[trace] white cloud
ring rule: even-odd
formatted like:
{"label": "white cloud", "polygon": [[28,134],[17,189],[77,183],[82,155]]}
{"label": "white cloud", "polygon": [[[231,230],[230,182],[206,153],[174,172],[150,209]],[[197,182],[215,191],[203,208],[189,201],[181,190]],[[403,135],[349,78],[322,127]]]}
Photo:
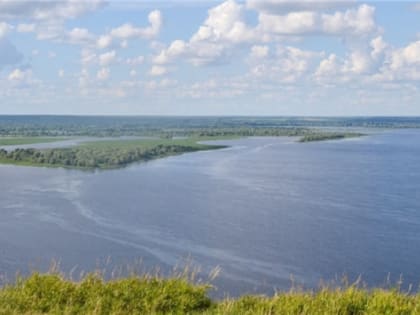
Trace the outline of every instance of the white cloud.
{"label": "white cloud", "polygon": [[36,28],[36,25],[32,23],[33,24],[20,23],[22,24],[18,24],[17,29],[18,32],[23,33],[28,33],[35,32]]}
{"label": "white cloud", "polygon": [[139,28],[127,23],[120,26],[111,30],[109,35],[113,38],[123,39],[138,38],[152,38],[158,35],[160,31],[162,24],[162,16],[160,11],[155,10],[149,13],[148,19],[150,23],[150,26],[143,28]]}
{"label": "white cloud", "polygon": [[91,12],[103,7],[105,5],[105,1],[101,0],[79,1],[71,0],[49,1],[43,1],[21,0],[17,1],[5,0],[0,0],[0,19],[31,19],[40,21],[41,20],[58,20],[78,17],[88,12]]}
{"label": "white cloud", "polygon": [[337,75],[340,70],[340,67],[338,63],[338,59],[336,55],[335,54],[331,54],[325,59],[324,59],[320,62],[319,66],[316,71],[315,74],[316,77],[333,76]]}
{"label": "white cloud", "polygon": [[220,40],[236,43],[251,41],[255,39],[255,35],[252,30],[253,29],[248,28],[243,19],[244,10],[244,6],[235,2],[234,0],[229,0],[209,10],[207,19],[195,34],[191,37],[191,42],[195,42],[212,40],[213,41]]}
{"label": "white cloud", "polygon": [[286,15],[275,15],[264,13],[259,14],[259,27],[265,32],[270,33],[274,33],[282,35],[287,35],[291,34],[294,35],[298,34],[311,33],[319,30],[320,21],[320,17],[317,13],[308,11],[302,12],[292,12]]}
{"label": "white cloud", "polygon": [[220,62],[228,56],[231,49],[237,45],[244,43],[251,43],[257,39],[254,30],[246,25],[244,18],[244,5],[238,3],[233,0],[228,0],[217,6],[212,8],[208,12],[208,17],[188,41],[180,40],[174,40],[166,49],[162,49],[160,52],[153,60],[156,64],[164,64],[173,62],[178,58],[184,58],[195,65],[203,65]]}
{"label": "white cloud", "polygon": [[110,75],[110,71],[109,68],[101,68],[97,73],[97,79],[102,81],[105,80],[109,79]]}
{"label": "white cloud", "polygon": [[0,39],[4,37],[5,35],[11,31],[13,27],[9,24],[4,22],[1,22],[0,25]]}
{"label": "white cloud", "polygon": [[375,22],[375,7],[364,4],[355,9],[351,9],[344,12],[337,12],[332,15],[326,14],[322,14],[322,23],[323,21],[322,29],[325,33],[330,34],[352,34],[361,35],[373,32],[377,30]]}
{"label": "white cloud", "polygon": [[99,64],[102,66],[107,66],[115,61],[116,57],[116,51],[114,50],[107,52],[100,55],[99,56]]}
{"label": "white cloud", "polygon": [[7,80],[10,85],[8,86],[13,89],[31,88],[40,83],[40,81],[38,80],[33,79],[32,69],[26,69],[16,68],[10,72],[7,77]]}
{"label": "white cloud", "polygon": [[130,65],[131,66],[136,66],[144,63],[145,59],[145,57],[143,56],[136,56],[138,57],[128,58],[126,60],[126,64]]}
{"label": "white cloud", "polygon": [[334,9],[338,9],[349,6],[355,4],[355,1],[339,0],[325,0],[321,1],[317,0],[301,0],[297,1],[287,0],[248,0],[246,4],[248,8],[253,9],[267,13],[279,13],[283,14],[288,12],[307,11],[329,10]]}
{"label": "white cloud", "polygon": [[402,48],[393,49],[389,54],[389,56],[381,69],[381,72],[374,77],[375,80],[382,81],[410,81],[412,80],[416,81],[420,80],[420,40],[408,44],[408,45]]}
{"label": "white cloud", "polygon": [[83,44],[90,43],[93,39],[94,41],[94,35],[90,33],[87,29],[83,28],[74,28],[68,32],[67,33],[67,42],[68,42],[72,44]]}
{"label": "white cloud", "polygon": [[167,49],[163,49],[160,53],[160,54],[155,57],[153,61],[158,64],[165,64],[170,62],[176,58],[186,53],[187,49],[187,44],[182,40],[176,40],[171,43],[171,44]]}
{"label": "white cloud", "polygon": [[104,7],[106,3],[104,0],[95,0],[85,1],[71,0],[49,1],[43,1],[21,0],[17,1],[5,0],[0,0],[0,19],[4,20],[23,21],[24,23],[17,25],[17,32],[35,32],[38,39],[59,40],[67,40],[67,35],[64,26],[66,20],[75,18]]}
{"label": "white cloud", "polygon": [[26,72],[19,69],[14,69],[8,76],[8,80],[11,81],[22,81],[26,78],[27,74]]}
{"label": "white cloud", "polygon": [[[171,42],[167,47],[160,50],[153,58],[153,63],[162,65],[171,63],[178,59],[182,59],[196,65],[220,64],[236,55],[237,51],[246,47],[257,47],[284,40],[286,36],[302,36],[314,34],[331,35],[342,37],[367,37],[377,32],[378,28],[375,23],[375,7],[363,4],[356,7],[330,13],[323,13],[318,10],[328,8],[329,10],[347,7],[351,1],[342,2],[338,4],[330,1],[320,3],[315,1],[291,2],[274,0],[270,1],[248,1],[246,6],[233,0],[228,0],[208,10],[208,17],[189,40],[178,39]],[[246,8],[258,9],[258,23],[255,27],[247,25],[244,17]],[[282,10],[272,11],[266,9],[273,6],[282,7]],[[253,51],[252,54],[265,53],[262,51]]]}
{"label": "white cloud", "polygon": [[168,72],[167,68],[162,66],[157,66],[155,65],[150,69],[149,74],[152,76],[161,76],[167,74]]}
{"label": "white cloud", "polygon": [[96,62],[97,58],[97,57],[96,53],[88,49],[83,49],[81,52],[81,63],[84,65],[88,65],[93,63]]}
{"label": "white cloud", "polygon": [[134,70],[131,70],[129,74],[130,74],[131,77],[135,77],[137,75],[137,71],[133,69]]}
{"label": "white cloud", "polygon": [[345,62],[343,67],[343,71],[358,74],[362,74],[366,73],[370,70],[372,65],[372,61],[369,55],[360,51],[353,51]]}
{"label": "white cloud", "polygon": [[270,50],[269,46],[265,45],[255,45],[251,47],[250,57],[253,58],[264,58],[268,56],[269,54],[269,50]]}
{"label": "white cloud", "polygon": [[63,78],[65,75],[65,71],[62,69],[61,68],[58,72],[58,76],[61,78]]}
{"label": "white cloud", "polygon": [[119,48],[126,48],[128,45],[128,39],[139,38],[146,39],[150,39],[156,37],[160,32],[162,26],[163,20],[161,12],[156,10],[149,13],[148,18],[150,25],[146,27],[138,27],[128,23],[122,25],[118,27],[112,29],[106,34],[101,35],[96,39],[95,44],[96,48],[101,49],[108,48],[112,46],[116,47],[115,41],[119,41]]}
{"label": "white cloud", "polygon": [[271,14],[263,12],[259,14],[259,27],[263,32],[284,35],[326,34],[339,36],[354,35],[363,35],[377,31],[377,29],[374,18],[375,12],[375,8],[371,6],[363,4],[356,9],[349,9],[343,12],[338,11],[333,14],[327,14],[314,11],[302,11],[292,12],[282,15]]}
{"label": "white cloud", "polygon": [[397,50],[392,54],[391,65],[390,64],[391,69],[398,69],[405,66],[420,66],[420,41],[416,41],[401,49]]}
{"label": "white cloud", "polygon": [[378,59],[382,54],[383,56],[384,51],[388,48],[388,44],[383,40],[382,36],[378,36],[371,40],[370,45],[370,46],[372,49],[371,55],[373,59]]}
{"label": "white cloud", "polygon": [[112,43],[112,36],[108,35],[101,35],[97,40],[97,46],[99,49],[103,49],[109,47]]}
{"label": "white cloud", "polygon": [[259,81],[270,82],[274,84],[282,83],[293,84],[301,80],[305,80],[310,72],[314,70],[319,60],[323,56],[323,52],[308,51],[289,46],[285,47],[279,46],[275,53],[264,58],[255,58],[251,59],[251,66],[250,73],[253,79],[255,79]]}

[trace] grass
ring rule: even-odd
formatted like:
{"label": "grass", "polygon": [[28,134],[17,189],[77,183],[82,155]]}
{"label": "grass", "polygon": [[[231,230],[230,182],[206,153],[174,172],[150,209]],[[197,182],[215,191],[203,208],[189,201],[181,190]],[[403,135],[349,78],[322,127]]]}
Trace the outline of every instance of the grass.
{"label": "grass", "polygon": [[48,143],[66,140],[68,138],[56,137],[0,137],[0,144],[1,146],[14,145],[23,145],[41,143]]}
{"label": "grass", "polygon": [[57,273],[42,274],[36,272],[27,278],[20,278],[13,284],[0,288],[0,314],[96,314],[188,314],[227,315],[268,315],[285,314],[308,315],[359,315],[378,315],[382,314],[399,315],[420,314],[420,295],[401,292],[398,288],[369,290],[356,284],[339,288],[322,288],[316,291],[293,291],[279,293],[272,297],[251,295],[241,297],[236,299],[213,300],[208,297],[209,285],[196,282],[185,274],[181,274],[168,278],[148,275],[134,276],[106,281],[98,274],[89,274],[79,281],[72,281]]}

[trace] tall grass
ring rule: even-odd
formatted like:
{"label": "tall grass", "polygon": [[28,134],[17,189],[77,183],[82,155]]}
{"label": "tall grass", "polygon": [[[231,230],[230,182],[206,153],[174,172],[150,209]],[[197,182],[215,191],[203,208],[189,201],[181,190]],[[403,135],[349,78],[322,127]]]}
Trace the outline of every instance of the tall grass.
{"label": "tall grass", "polygon": [[420,314],[420,295],[401,291],[398,286],[387,289],[367,289],[358,282],[350,285],[323,287],[318,290],[310,291],[293,289],[288,292],[280,292],[271,297],[265,296],[249,295],[234,299],[228,298],[218,301],[209,298],[208,291],[212,286],[195,280],[194,273],[186,269],[181,272],[176,272],[170,277],[162,277],[159,273],[151,274],[133,275],[118,279],[105,280],[100,273],[87,274],[77,281],[71,280],[56,271],[45,273],[34,273],[26,278],[20,277],[12,284],[7,285],[0,289],[0,314],[138,314],[172,314],[269,315],[280,314],[318,315],[338,314],[347,315],[366,314],[379,315],[385,314],[394,315]]}

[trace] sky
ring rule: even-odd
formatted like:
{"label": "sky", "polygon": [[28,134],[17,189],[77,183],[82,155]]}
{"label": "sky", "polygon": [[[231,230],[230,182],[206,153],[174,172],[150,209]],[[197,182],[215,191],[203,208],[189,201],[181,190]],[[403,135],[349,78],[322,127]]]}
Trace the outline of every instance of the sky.
{"label": "sky", "polygon": [[386,1],[379,2],[343,1],[234,0],[220,1],[144,1],[67,0],[53,1],[0,0],[0,114],[145,115],[242,115],[355,116],[420,115],[420,2]]}

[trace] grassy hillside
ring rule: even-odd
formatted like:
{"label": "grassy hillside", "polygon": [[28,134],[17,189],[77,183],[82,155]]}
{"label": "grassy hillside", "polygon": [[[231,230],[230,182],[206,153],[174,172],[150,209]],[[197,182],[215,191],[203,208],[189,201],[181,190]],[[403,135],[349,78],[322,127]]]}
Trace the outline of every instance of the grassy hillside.
{"label": "grassy hillside", "polygon": [[14,284],[0,289],[0,314],[210,314],[270,315],[279,314],[304,314],[317,315],[340,314],[344,315],[367,314],[400,314],[420,314],[420,295],[408,294],[395,290],[376,289],[371,291],[355,286],[350,286],[344,289],[322,289],[316,292],[294,292],[280,293],[274,297],[256,296],[247,296],[237,299],[227,299],[220,301],[211,300],[207,294],[209,286],[204,284],[194,284],[183,276],[166,279],[149,276],[135,276],[106,282],[98,276],[89,275],[79,282],[70,281],[57,274],[40,274],[36,273],[26,279],[20,279]]}

